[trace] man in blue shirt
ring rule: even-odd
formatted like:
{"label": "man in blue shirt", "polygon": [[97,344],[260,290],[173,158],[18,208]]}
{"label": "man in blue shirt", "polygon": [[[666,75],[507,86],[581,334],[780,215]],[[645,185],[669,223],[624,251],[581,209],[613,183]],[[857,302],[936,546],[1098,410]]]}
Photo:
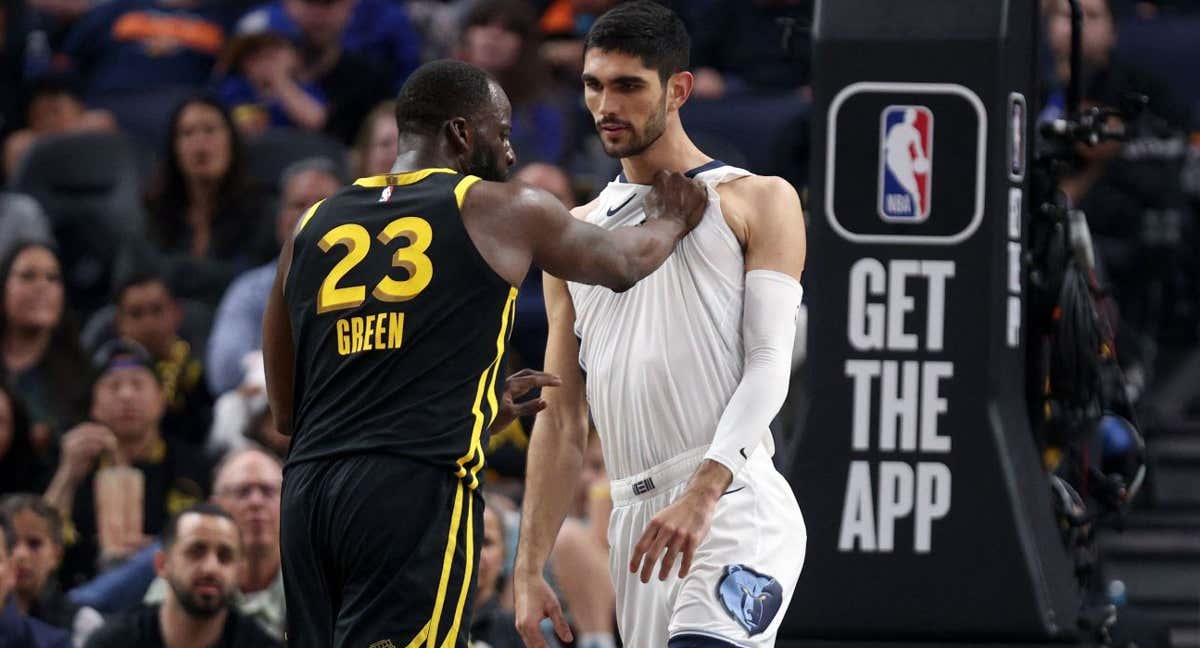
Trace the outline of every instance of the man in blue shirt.
{"label": "man in blue shirt", "polygon": [[397,92],[405,79],[420,63],[420,37],[403,4],[388,0],[275,0],[270,3],[250,11],[237,24],[238,33],[275,32],[297,41],[303,40],[302,36],[319,36],[318,32],[328,32],[332,38],[342,24],[341,43],[344,50],[358,56],[371,65],[392,75],[392,92]]}
{"label": "man in blue shirt", "polygon": [[13,569],[9,559],[17,538],[10,520],[4,514],[0,513],[0,595],[0,648],[71,648],[71,636],[65,631],[51,626],[38,620],[24,616],[19,612],[16,602],[10,595],[13,582]]}

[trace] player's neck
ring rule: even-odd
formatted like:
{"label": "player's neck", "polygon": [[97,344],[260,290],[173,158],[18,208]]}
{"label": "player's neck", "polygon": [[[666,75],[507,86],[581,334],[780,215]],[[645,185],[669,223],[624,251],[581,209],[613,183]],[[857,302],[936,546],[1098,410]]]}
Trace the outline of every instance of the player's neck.
{"label": "player's neck", "polygon": [[655,173],[662,170],[685,172],[700,166],[712,159],[694,145],[681,126],[674,125],[669,127],[657,141],[642,153],[636,156],[621,159],[622,169],[628,182],[638,184],[652,184]]}
{"label": "player's neck", "polygon": [[396,158],[389,173],[397,174],[431,168],[444,168],[457,169],[457,161],[445,151],[442,146],[431,138],[412,135],[401,135],[398,146],[401,152]]}

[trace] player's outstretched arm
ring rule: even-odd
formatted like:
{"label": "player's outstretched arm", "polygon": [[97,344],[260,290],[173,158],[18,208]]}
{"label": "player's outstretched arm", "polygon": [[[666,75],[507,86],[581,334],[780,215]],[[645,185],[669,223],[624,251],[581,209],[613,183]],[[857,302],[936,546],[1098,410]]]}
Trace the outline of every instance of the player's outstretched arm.
{"label": "player's outstretched arm", "polygon": [[680,560],[680,576],[687,575],[695,550],[707,535],[717,501],[768,432],[768,426],[784,402],[788,390],[791,355],[802,292],[799,280],[805,264],[806,242],[802,208],[796,192],[787,182],[775,177],[749,177],[721,187],[722,207],[740,221],[745,250],[746,277],[742,324],[744,359],[742,379],[721,416],[711,445],[683,495],[653,518],[635,545],[629,571],[641,571],[641,581],[649,582],[659,555],[667,548],[658,577],[665,580],[678,556]]}
{"label": "player's outstretched arm", "polygon": [[268,400],[277,431],[281,434],[290,436],[293,432],[294,354],[291,324],[284,299],[284,288],[292,257],[292,243],[290,239],[283,247],[277,267],[276,276],[267,301],[263,321],[263,354]]}
{"label": "player's outstretched arm", "polygon": [[543,570],[575,492],[587,442],[587,410],[584,392],[584,379],[578,364],[579,347],[573,331],[575,315],[570,296],[563,281],[546,274],[543,284],[549,325],[545,357],[545,370],[560,377],[561,385],[543,389],[546,408],[537,417],[528,449],[524,503],[514,576],[516,624],[519,632],[528,648],[545,648],[539,625],[543,618],[551,617],[560,638],[570,642],[570,633],[556,597],[542,576]]}
{"label": "player's outstretched arm", "polygon": [[707,203],[707,194],[702,184],[677,173],[663,171],[655,177],[653,188],[645,200],[647,219],[641,226],[608,230],[574,219],[558,204],[531,209],[526,231],[532,246],[532,259],[534,263],[556,277],[580,283],[602,285],[618,292],[626,290],[658,268],[672,252],[677,242],[698,224]]}

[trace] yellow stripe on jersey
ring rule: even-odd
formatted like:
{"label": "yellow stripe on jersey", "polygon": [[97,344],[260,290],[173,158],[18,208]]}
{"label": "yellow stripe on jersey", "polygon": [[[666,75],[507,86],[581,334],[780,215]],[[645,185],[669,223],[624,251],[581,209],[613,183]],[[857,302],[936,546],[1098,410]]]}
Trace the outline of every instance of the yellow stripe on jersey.
{"label": "yellow stripe on jersey", "polygon": [[436,637],[442,611],[456,547],[459,526],[461,521],[462,501],[465,488],[461,481],[456,487],[456,493],[451,516],[451,522],[443,561],[443,565],[434,607],[429,626],[430,631],[427,637],[426,648],[437,648]]}
{"label": "yellow stripe on jersey", "polygon": [[480,180],[479,177],[468,175],[458,182],[454,190],[458,207],[461,209],[464,202],[467,190],[474,184]]}
{"label": "yellow stripe on jersey", "polygon": [[[490,427],[498,413],[498,404],[496,398],[495,387],[497,375],[500,371],[509,331],[515,318],[515,313],[512,307],[517,296],[517,289],[512,287],[505,309],[501,329],[497,339],[496,346],[497,352],[486,393],[491,413],[485,423],[485,427]],[[479,458],[478,464],[471,470],[471,479],[469,487],[474,490],[478,485],[477,473],[483,468],[486,456],[481,446],[481,437],[476,435],[473,442],[478,446]]]}
{"label": "yellow stripe on jersey", "polygon": [[[475,402],[471,407],[471,413],[475,415],[475,423],[471,429],[471,441],[467,448],[467,453],[458,458],[458,470],[455,474],[460,478],[467,476],[467,463],[475,463],[475,454],[479,453],[479,467],[472,472],[478,472],[483,466],[483,448],[480,442],[484,428],[491,424],[496,415],[495,372],[504,356],[504,344],[508,337],[508,324],[513,305],[517,299],[517,289],[509,287],[508,298],[504,303],[504,310],[500,317],[500,333],[496,337],[496,356],[479,377],[479,381],[475,387]],[[490,417],[483,414],[483,396],[490,383],[493,391],[488,394],[488,402],[493,406]],[[479,483],[473,478],[471,488]]]}
{"label": "yellow stripe on jersey", "polygon": [[377,188],[390,185],[395,186],[413,184],[435,173],[457,173],[457,171],[447,168],[428,168],[410,172],[395,174],[383,174],[361,178],[355,181],[356,186],[371,188]]}
{"label": "yellow stripe on jersey", "polygon": [[472,576],[474,560],[473,533],[473,508],[474,494],[468,494],[468,503],[465,548],[465,572],[452,624],[440,648],[454,648],[456,639],[459,632],[467,594],[472,581]]}
{"label": "yellow stripe on jersey", "polygon": [[422,629],[405,648],[419,648],[426,640],[429,630],[429,623],[427,623]]}
{"label": "yellow stripe on jersey", "polygon": [[324,198],[313,204],[302,216],[298,223],[294,233],[299,233],[309,221],[315,213],[319,207],[324,202]]}
{"label": "yellow stripe on jersey", "polygon": [[[491,364],[482,373],[478,382],[476,395],[472,410],[475,420],[467,453],[457,460],[458,468],[456,474],[460,479],[468,475],[467,463],[477,464],[470,470],[469,488],[474,489],[478,486],[477,474],[485,462],[485,456],[481,444],[482,431],[491,424],[498,412],[494,390],[496,373],[500,370],[499,366],[502,360],[510,321],[517,294],[516,287],[511,287],[503,311],[497,341],[497,353]],[[490,415],[485,415],[482,408],[485,389],[487,392],[488,402],[492,409]]]}

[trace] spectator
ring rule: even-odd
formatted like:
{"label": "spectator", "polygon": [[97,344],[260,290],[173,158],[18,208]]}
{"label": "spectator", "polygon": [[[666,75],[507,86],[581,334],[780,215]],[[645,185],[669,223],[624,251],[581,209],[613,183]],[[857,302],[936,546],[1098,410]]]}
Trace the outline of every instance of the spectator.
{"label": "spectator", "polygon": [[97,611],[73,603],[63,594],[55,575],[61,563],[63,552],[62,519],[59,513],[36,494],[13,494],[0,499],[0,513],[8,517],[14,527],[15,545],[10,554],[15,574],[15,598],[21,613],[72,633],[76,643],[81,645],[88,635],[103,623],[103,619]]}
{"label": "spectator", "polygon": [[20,242],[36,242],[53,246],[55,242],[48,220],[40,205],[34,198],[20,193],[0,191],[0,257],[6,256],[13,246]]}
{"label": "spectator", "polygon": [[10,597],[12,576],[14,569],[11,563],[11,556],[16,544],[14,528],[7,516],[0,512],[0,584],[0,637],[5,647],[38,648],[71,648],[71,637],[67,632],[20,613],[16,597]]}
{"label": "spectator", "polygon": [[385,89],[389,94],[398,92],[404,81],[421,62],[421,41],[419,33],[410,18],[406,5],[388,0],[276,0],[247,14],[238,23],[238,33],[274,32],[322,49],[332,41],[339,42],[342,48],[382,74],[391,82]]}
{"label": "spectator", "polygon": [[[1074,159],[1059,185],[1072,205],[1087,213],[1103,281],[1110,287],[1120,309],[1121,333],[1138,343],[1118,345],[1124,367],[1153,374],[1154,366],[1134,366],[1155,356],[1150,345],[1174,338],[1178,344],[1194,345],[1198,319],[1196,246],[1200,241],[1194,215],[1180,181],[1187,148],[1188,110],[1175,102],[1167,84],[1152,74],[1127,65],[1114,57],[1117,34],[1107,0],[1080,0],[1084,15],[1081,43],[1083,104],[1119,107],[1130,94],[1143,94],[1150,100],[1146,110],[1124,125],[1127,140],[1103,142],[1096,146],[1076,145]],[[1044,5],[1048,38],[1060,85],[1050,89],[1041,118],[1059,117],[1066,105],[1062,86],[1069,82],[1070,14],[1066,0],[1048,0]]]}
{"label": "spectator", "polygon": [[[244,359],[249,354],[261,349],[261,324],[266,298],[275,275],[275,260],[238,277],[224,296],[216,313],[207,356],[209,386],[213,394],[221,395],[240,386],[245,375]],[[289,241],[300,217],[310,206],[334,193],[342,185],[333,162],[323,158],[313,158],[295,163],[281,173],[280,185],[283,189],[280,208],[276,218],[276,235],[279,246]]]}
{"label": "spectator", "polygon": [[232,22],[229,3],[204,2],[200,0],[114,0],[99,5],[75,24],[62,47],[62,53],[87,84],[84,95],[89,100],[116,93],[183,86],[198,87],[207,82],[214,63],[224,44],[226,33]]}
{"label": "spectator", "polygon": [[395,115],[395,102],[390,99],[377,105],[368,115],[358,133],[351,154],[354,177],[360,178],[389,173],[398,154],[398,132]]}
{"label": "spectator", "polygon": [[32,422],[32,438],[36,452],[46,454],[55,435],[82,419],[86,408],[88,374],[86,361],[78,342],[78,330],[72,317],[67,314],[61,266],[54,250],[44,243],[17,243],[0,266],[0,279],[4,288],[3,314],[0,318],[0,339],[3,343],[5,372],[16,393],[29,409]]}
{"label": "spectator", "polygon": [[566,151],[566,127],[562,109],[551,94],[549,70],[538,55],[541,38],[536,19],[526,3],[519,0],[484,0],[467,14],[459,44],[458,58],[484,69],[499,81],[512,105],[512,132],[509,136],[514,150],[525,160],[560,163]]}
{"label": "spectator", "polygon": [[148,544],[171,516],[206,496],[210,465],[201,449],[162,435],[161,425],[166,403],[150,354],[135,343],[119,340],[106,344],[96,355],[97,378],[93,390],[92,421],[78,425],[64,436],[60,463],[45,496],[58,510],[70,512],[70,535],[75,539],[66,551],[64,585],[72,586],[88,579],[97,571],[119,563]]}
{"label": "spectator", "polygon": [[35,452],[31,438],[31,428],[30,421],[26,408],[10,387],[0,384],[0,495],[8,493],[24,491],[41,491],[49,483],[50,469],[43,459]]}
{"label": "spectator", "polygon": [[115,326],[119,336],[137,343],[152,355],[167,406],[163,421],[163,430],[190,444],[201,445],[205,443],[211,422],[213,401],[208,391],[201,360],[203,349],[195,353],[190,344],[179,336],[183,314],[164,278],[156,273],[141,273],[130,276],[116,293]]}
{"label": "spectator", "polygon": [[[360,42],[378,44],[381,39],[403,38],[403,28],[388,34],[389,24],[397,14],[404,11],[401,5],[381,0],[276,0],[270,4],[249,13],[239,22],[238,33],[276,32],[292,38],[300,47],[303,61],[303,77],[317,84],[328,100],[328,115],[324,130],[349,146],[371,107],[392,95],[413,67],[401,66],[393,62],[388,68],[372,63],[366,48],[353,50],[350,45]],[[394,85],[393,80],[396,73],[403,74]]]}
{"label": "spectator", "polygon": [[464,14],[476,0],[409,0],[406,4],[407,11],[420,35],[421,43],[421,60],[428,61],[451,57],[455,48]]}
{"label": "spectator", "polygon": [[90,131],[117,131],[117,124],[112,114],[104,110],[89,110],[65,78],[45,78],[33,84],[26,110],[26,127],[11,134],[4,142],[4,173],[11,178],[19,164],[38,139],[48,135]]}
{"label": "spectator", "polygon": [[301,63],[299,50],[291,41],[279,35],[268,32],[237,37],[232,41],[221,66],[228,72],[220,83],[218,93],[222,101],[231,112],[235,122],[242,133],[248,136],[257,135],[272,127],[292,127],[318,132],[324,127],[328,114],[324,92],[315,84],[300,77]]}
{"label": "spectator", "polygon": [[485,506],[483,514],[483,541],[480,551],[477,583],[475,612],[471,625],[471,635],[474,648],[523,648],[524,644],[515,628],[515,618],[511,612],[502,608],[498,591],[505,562],[506,544],[504,529],[500,516],[491,506]]}
{"label": "spectator", "polygon": [[195,298],[215,305],[230,281],[239,273],[272,257],[274,245],[270,241],[269,227],[259,208],[260,195],[254,191],[243,171],[240,139],[229,114],[214,98],[195,96],[181,103],[171,118],[167,148],[157,182],[148,199],[151,241],[167,253],[167,278],[179,298]]}
{"label": "spectator", "polygon": [[181,648],[195,646],[230,648],[260,648],[280,645],[251,620],[240,613],[231,605],[236,593],[238,567],[244,552],[237,525],[230,514],[215,505],[205,503],[190,507],[170,520],[163,532],[163,547],[155,556],[155,570],[168,584],[162,605],[147,606],[110,622],[94,634],[86,644],[87,648]]}
{"label": "spectator", "polygon": [[583,38],[597,17],[618,3],[621,0],[550,0],[543,11],[539,20],[539,27],[549,40],[542,48],[541,55],[564,78],[573,82],[577,81],[582,70],[583,52]]}
{"label": "spectator", "polygon": [[[237,577],[238,590],[234,598],[235,607],[245,616],[256,620],[270,634],[277,639],[283,639],[286,622],[286,614],[280,556],[279,533],[280,499],[282,480],[282,465],[279,459],[259,448],[249,447],[232,452],[223,459],[214,476],[213,502],[231,514],[239,529],[244,549]],[[159,577],[145,595],[144,603],[151,606],[165,601],[167,582]]]}
{"label": "spectator", "polygon": [[715,0],[707,12],[695,22],[691,61],[695,77],[694,93],[700,98],[717,99],[731,94],[760,93],[783,93],[797,91],[809,83],[809,29],[813,14],[812,0]]}

